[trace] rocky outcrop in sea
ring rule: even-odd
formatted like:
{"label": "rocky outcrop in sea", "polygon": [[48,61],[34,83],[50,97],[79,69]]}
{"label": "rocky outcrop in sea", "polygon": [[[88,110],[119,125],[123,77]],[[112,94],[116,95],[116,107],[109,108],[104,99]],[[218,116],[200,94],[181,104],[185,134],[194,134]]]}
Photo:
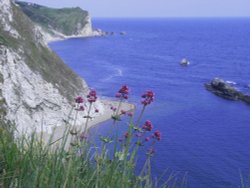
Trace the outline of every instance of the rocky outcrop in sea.
{"label": "rocky outcrop in sea", "polygon": [[205,84],[206,89],[211,92],[215,94],[216,95],[229,100],[233,100],[237,101],[238,100],[243,101],[249,104],[250,104],[250,96],[245,94],[240,91],[239,91],[234,87],[232,86],[228,83],[222,79],[216,78],[215,78],[209,83]]}

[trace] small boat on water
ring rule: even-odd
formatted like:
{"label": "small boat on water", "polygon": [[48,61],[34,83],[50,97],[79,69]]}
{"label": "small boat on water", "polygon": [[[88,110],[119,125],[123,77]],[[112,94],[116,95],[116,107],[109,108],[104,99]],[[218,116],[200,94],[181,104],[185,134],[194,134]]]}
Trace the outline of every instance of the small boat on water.
{"label": "small boat on water", "polygon": [[186,66],[190,64],[190,62],[185,58],[183,58],[180,63],[181,65]]}

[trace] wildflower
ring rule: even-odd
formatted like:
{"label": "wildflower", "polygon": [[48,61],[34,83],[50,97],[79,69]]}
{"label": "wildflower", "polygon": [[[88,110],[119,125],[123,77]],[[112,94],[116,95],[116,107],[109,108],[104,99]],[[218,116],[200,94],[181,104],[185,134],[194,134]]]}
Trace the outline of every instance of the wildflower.
{"label": "wildflower", "polygon": [[83,132],[82,132],[79,137],[80,139],[80,141],[86,140],[87,139],[87,135]]}
{"label": "wildflower", "polygon": [[95,109],[95,113],[99,113],[99,109]]}
{"label": "wildflower", "polygon": [[148,91],[142,95],[142,99],[143,98],[141,102],[144,106],[146,106],[152,103],[154,99],[155,93],[154,95],[153,91]]}
{"label": "wildflower", "polygon": [[97,95],[95,90],[91,90],[87,96],[88,100],[88,102],[93,103],[94,101],[95,103],[97,99]]}
{"label": "wildflower", "polygon": [[129,93],[129,89],[127,85],[123,85],[119,91],[119,93],[124,94],[128,94]]}
{"label": "wildflower", "polygon": [[75,98],[75,102],[79,104],[84,102],[83,98],[80,96],[79,96]]}
{"label": "wildflower", "polygon": [[153,129],[153,125],[152,125],[151,121],[147,120],[143,126],[142,129],[145,131],[151,131]]}
{"label": "wildflower", "polygon": [[150,137],[146,137],[145,140],[147,143],[150,139]]}
{"label": "wildflower", "polygon": [[153,135],[152,138],[154,138],[158,140],[159,142],[161,139],[161,132],[160,131],[156,131]]}
{"label": "wildflower", "polygon": [[124,135],[125,138],[127,139],[129,137],[129,133],[127,131]]}
{"label": "wildflower", "polygon": [[125,115],[126,113],[126,111],[125,110],[121,110],[121,114]]}
{"label": "wildflower", "polygon": [[124,99],[128,99],[129,89],[127,85],[123,85],[119,90],[117,94],[116,95],[115,94],[116,98]]}
{"label": "wildflower", "polygon": [[79,108],[79,111],[84,111],[85,110],[84,106],[81,105]]}
{"label": "wildflower", "polygon": [[131,116],[132,118],[133,114],[132,112],[128,112],[127,114],[130,118]]}

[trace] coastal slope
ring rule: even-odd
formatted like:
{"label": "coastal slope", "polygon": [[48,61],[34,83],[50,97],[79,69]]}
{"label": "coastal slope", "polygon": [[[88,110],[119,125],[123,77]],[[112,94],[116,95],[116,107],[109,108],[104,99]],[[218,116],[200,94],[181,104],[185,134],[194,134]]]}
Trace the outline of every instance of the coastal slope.
{"label": "coastal slope", "polygon": [[67,38],[68,37],[82,37],[99,36],[105,33],[100,30],[93,30],[92,25],[91,18],[88,12],[78,7],[74,8],[63,8],[59,9],[51,8],[39,5],[33,3],[29,3],[20,1],[16,1],[16,4],[19,5],[22,10],[37,26],[41,27],[41,30],[48,41]]}
{"label": "coastal slope", "polygon": [[[59,126],[72,118],[68,116],[70,111],[73,107],[74,97],[78,95],[86,95],[88,91],[88,87],[86,83],[68,67],[64,63],[57,55],[48,48],[44,36],[41,31],[22,11],[19,6],[14,3],[10,0],[1,0],[0,3],[0,111],[1,117],[15,124],[19,132],[29,132],[35,129],[38,131],[45,130],[50,132],[53,126]],[[94,115],[93,116],[101,115],[103,111],[103,105],[98,101],[95,106],[100,110],[100,114]],[[79,116],[76,121],[76,124],[83,124],[86,120]]]}

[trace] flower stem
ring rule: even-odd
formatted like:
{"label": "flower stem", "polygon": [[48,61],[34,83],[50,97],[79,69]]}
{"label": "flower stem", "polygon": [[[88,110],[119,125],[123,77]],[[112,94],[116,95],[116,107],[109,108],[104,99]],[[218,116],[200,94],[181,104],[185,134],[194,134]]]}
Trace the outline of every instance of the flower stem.
{"label": "flower stem", "polygon": [[138,118],[136,122],[135,126],[138,126],[143,115],[146,108],[146,106],[144,105]]}
{"label": "flower stem", "polygon": [[92,103],[90,103],[90,104],[87,115],[87,119],[85,125],[84,132],[83,130],[84,134],[86,133],[89,120],[90,116],[90,112],[92,107]]}

